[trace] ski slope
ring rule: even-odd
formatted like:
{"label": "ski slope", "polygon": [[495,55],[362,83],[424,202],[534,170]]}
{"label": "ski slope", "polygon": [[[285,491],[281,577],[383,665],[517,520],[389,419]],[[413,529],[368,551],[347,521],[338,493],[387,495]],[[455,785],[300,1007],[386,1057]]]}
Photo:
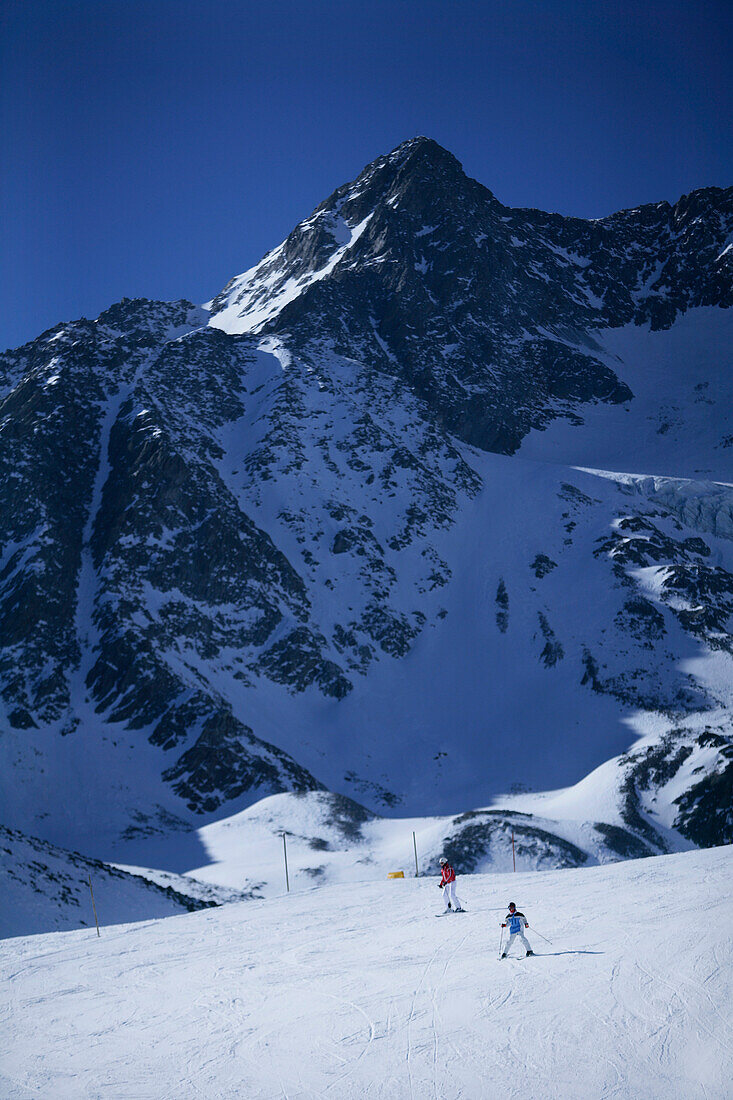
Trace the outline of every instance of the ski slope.
{"label": "ski slope", "polygon": [[[204,1097],[447,1098],[665,1098],[720,1100],[730,1096],[733,1077],[733,905],[733,848],[728,847],[577,870],[459,878],[458,888],[471,911],[435,920],[443,904],[433,879],[371,880],[343,887],[337,885],[155,921],[106,929],[99,941],[91,930],[6,941],[0,948],[2,1062],[0,1092],[3,1097],[123,1097],[158,1100]],[[535,959],[497,961],[499,922],[510,899],[528,915]]]}

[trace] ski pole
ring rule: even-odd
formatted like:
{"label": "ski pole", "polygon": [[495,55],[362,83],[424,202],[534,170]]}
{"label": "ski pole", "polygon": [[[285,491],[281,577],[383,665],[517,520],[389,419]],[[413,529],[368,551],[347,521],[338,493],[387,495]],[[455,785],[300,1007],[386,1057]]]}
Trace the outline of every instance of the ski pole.
{"label": "ski pole", "polygon": [[500,959],[501,957],[503,941],[504,929],[502,925],[500,933],[499,957]]}
{"label": "ski pole", "polygon": [[538,935],[546,942],[551,945],[554,945],[553,942],[545,937],[536,930],[533,926],[531,930],[534,934]]}

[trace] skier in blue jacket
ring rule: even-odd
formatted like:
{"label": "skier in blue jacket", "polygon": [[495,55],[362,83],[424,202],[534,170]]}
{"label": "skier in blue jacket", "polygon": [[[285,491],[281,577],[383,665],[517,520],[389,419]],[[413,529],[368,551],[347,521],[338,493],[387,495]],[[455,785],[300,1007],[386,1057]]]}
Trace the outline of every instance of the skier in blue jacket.
{"label": "skier in blue jacket", "polygon": [[524,914],[518,911],[514,902],[510,902],[508,906],[509,911],[501,927],[504,928],[508,926],[509,930],[509,938],[506,946],[500,958],[506,958],[509,951],[516,938],[519,937],[526,950],[526,955],[531,956],[534,954],[524,934],[524,929],[528,927],[528,922]]}

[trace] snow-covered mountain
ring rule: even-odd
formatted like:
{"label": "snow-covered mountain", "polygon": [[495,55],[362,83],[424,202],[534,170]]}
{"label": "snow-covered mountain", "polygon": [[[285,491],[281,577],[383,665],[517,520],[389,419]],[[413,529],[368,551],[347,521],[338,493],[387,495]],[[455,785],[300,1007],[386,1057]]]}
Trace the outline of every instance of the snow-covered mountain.
{"label": "snow-covered mountain", "polygon": [[488,806],[479,824],[488,837],[491,811],[537,814],[549,854],[567,839],[573,796],[530,793],[574,787],[592,772],[597,810],[583,797],[581,819],[596,831],[578,849],[595,860],[731,839],[731,616],[733,612],[733,247],[733,189],[708,189],[592,222],[504,206],[434,142],[419,137],[376,161],[328,199],[252,270],[234,279],[207,306],[123,300],[94,320],[62,324],[0,359],[0,681],[4,820],[9,827],[92,857],[132,864],[131,852],[158,845],[172,871],[205,867],[202,830],[277,792],[331,791],[383,816],[459,815]]}
{"label": "snow-covered mountain", "polygon": [[0,870],[3,880],[3,901],[0,913],[0,938],[95,926],[95,907],[99,924],[103,926],[164,917],[218,905],[251,896],[245,892],[198,882],[191,877],[147,870],[141,876],[74,852],[68,852],[46,842],[0,826]]}
{"label": "snow-covered mountain", "polygon": [[[3,1021],[0,1091],[6,1100],[42,1095],[67,1100],[102,1094],[158,1100],[162,1097],[334,1097],[403,1100],[410,1097],[541,1097],[547,1100],[585,1100],[589,1097],[727,1100],[733,1075],[733,938],[731,893],[733,850],[730,846],[596,868],[498,876],[477,875],[458,881],[470,911],[436,920],[442,902],[432,880],[365,881],[346,890],[335,886],[103,931],[100,940],[92,930],[8,940],[0,945],[0,1016]],[[499,962],[500,923],[512,898],[527,916],[535,958],[523,959],[520,947]]]}

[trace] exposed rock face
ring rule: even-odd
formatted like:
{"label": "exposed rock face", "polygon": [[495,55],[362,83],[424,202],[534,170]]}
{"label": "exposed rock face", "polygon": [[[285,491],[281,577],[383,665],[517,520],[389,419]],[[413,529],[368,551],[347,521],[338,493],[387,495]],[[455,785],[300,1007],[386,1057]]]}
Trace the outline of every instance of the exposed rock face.
{"label": "exposed rock face", "polygon": [[[578,867],[587,862],[588,854],[576,845],[558,836],[553,827],[555,822],[538,821],[530,814],[508,811],[489,810],[468,812],[454,819],[450,834],[445,838],[442,848],[449,861],[462,869],[464,873],[473,873],[486,859],[499,864],[502,849],[508,856],[513,844],[517,858],[540,868],[544,865],[555,867]],[[437,859],[431,870],[437,870]]]}
{"label": "exposed rock face", "polygon": [[[354,183],[341,187],[254,269],[233,280],[205,311],[190,304],[123,300],[96,319],[61,325],[0,359],[0,716],[4,761],[21,776],[11,822],[36,831],[49,813],[48,837],[64,841],[68,809],[38,810],[53,783],[102,792],[111,833],[123,835],[142,811],[166,829],[279,790],[349,789],[373,807],[394,808],[418,790],[424,809],[456,775],[493,794],[491,738],[513,737],[516,715],[483,730],[499,696],[537,696],[528,719],[543,733],[543,710],[570,715],[576,705],[606,724],[600,758],[619,751],[608,729],[610,707],[621,723],[636,709],[666,717],[695,750],[706,724],[687,719],[730,704],[725,690],[686,669],[698,649],[717,662],[731,659],[733,501],[726,485],[644,477],[590,482],[582,471],[513,473],[495,453],[511,456],[527,433],[560,417],[577,422],[586,403],[634,403],[632,391],[601,354],[598,331],[631,323],[662,330],[693,307],[731,305],[733,190],[714,189],[590,222],[504,206],[434,142],[417,138],[371,164]],[[717,805],[725,771],[716,756],[715,772],[686,779],[675,829],[698,844],[728,835],[729,821]],[[572,846],[533,820],[522,834],[534,859],[543,843],[553,864],[583,862]],[[628,855],[662,848],[638,827],[600,822],[606,847]],[[468,823],[456,843],[464,854],[500,843],[505,825],[489,817]],[[477,640],[466,668],[453,667],[461,614]],[[554,728],[560,750],[571,756],[579,745]],[[531,691],[509,678],[531,665]],[[469,696],[479,700],[468,719],[456,717]],[[731,729],[722,722],[714,735],[727,744]],[[459,598],[469,583],[477,605]]]}
{"label": "exposed rock face", "polygon": [[[206,317],[188,303],[122,302],[93,324],[85,321],[62,327],[5,360],[9,374],[14,366],[27,371],[3,401],[6,520],[1,619],[4,628],[3,691],[10,728],[56,727],[65,735],[77,729],[82,718],[144,731],[151,744],[180,755],[161,774],[190,810],[207,813],[246,793],[317,788],[322,784],[287,754],[256,737],[250,726],[232,713],[231,686],[249,687],[264,677],[296,694],[312,688],[337,701],[350,692],[352,671],[364,672],[377,652],[402,657],[426,619],[423,613],[388,601],[398,575],[387,561],[418,538],[421,563],[414,578],[419,588],[444,585],[449,573],[425,534],[450,524],[459,500],[477,492],[479,479],[444,435],[416,415],[408,447],[392,430],[394,391],[373,393],[362,411],[349,394],[350,438],[332,437],[342,395],[326,387],[321,409],[308,409],[314,398],[300,377],[284,375],[279,358],[257,349],[257,341],[199,325]],[[311,608],[325,547],[316,545],[338,523],[329,552],[350,557],[336,572],[353,572],[364,594],[352,617],[329,616],[327,637]],[[292,508],[279,505],[278,514],[302,550],[298,570],[248,511],[266,512],[267,484],[281,487],[288,478],[296,484]],[[366,482],[365,507],[374,510],[385,493],[400,502],[381,520],[353,507],[350,486]],[[315,487],[335,472],[351,479],[324,498]],[[226,680],[229,697],[214,685],[217,674]],[[310,414],[319,430],[303,435]]]}
{"label": "exposed rock face", "polygon": [[465,176],[457,160],[433,141],[418,137],[368,166],[355,182],[339,189],[254,269],[234,279],[212,303],[213,323],[231,331],[287,333],[301,354],[316,355],[325,344],[404,381],[443,427],[475,447],[512,454],[531,427],[542,427],[555,416],[573,416],[578,402],[631,400],[631,391],[594,352],[594,330],[630,323],[667,328],[681,312],[699,305],[733,305],[733,252],[724,250],[733,230],[733,189],[706,188],[684,197],[673,207],[663,201],[590,222],[532,210],[506,208],[483,186]]}
{"label": "exposed rock face", "polygon": [[733,747],[728,728],[707,726],[702,731],[694,732],[682,728],[671,731],[656,744],[632,751],[622,760],[626,776],[623,786],[622,816],[627,826],[634,832],[641,834],[659,851],[668,851],[667,842],[653,824],[654,803],[665,804],[665,788],[676,788],[682,792],[672,799],[669,822],[676,831],[700,848],[733,842],[733,803],[730,798],[733,782]]}

